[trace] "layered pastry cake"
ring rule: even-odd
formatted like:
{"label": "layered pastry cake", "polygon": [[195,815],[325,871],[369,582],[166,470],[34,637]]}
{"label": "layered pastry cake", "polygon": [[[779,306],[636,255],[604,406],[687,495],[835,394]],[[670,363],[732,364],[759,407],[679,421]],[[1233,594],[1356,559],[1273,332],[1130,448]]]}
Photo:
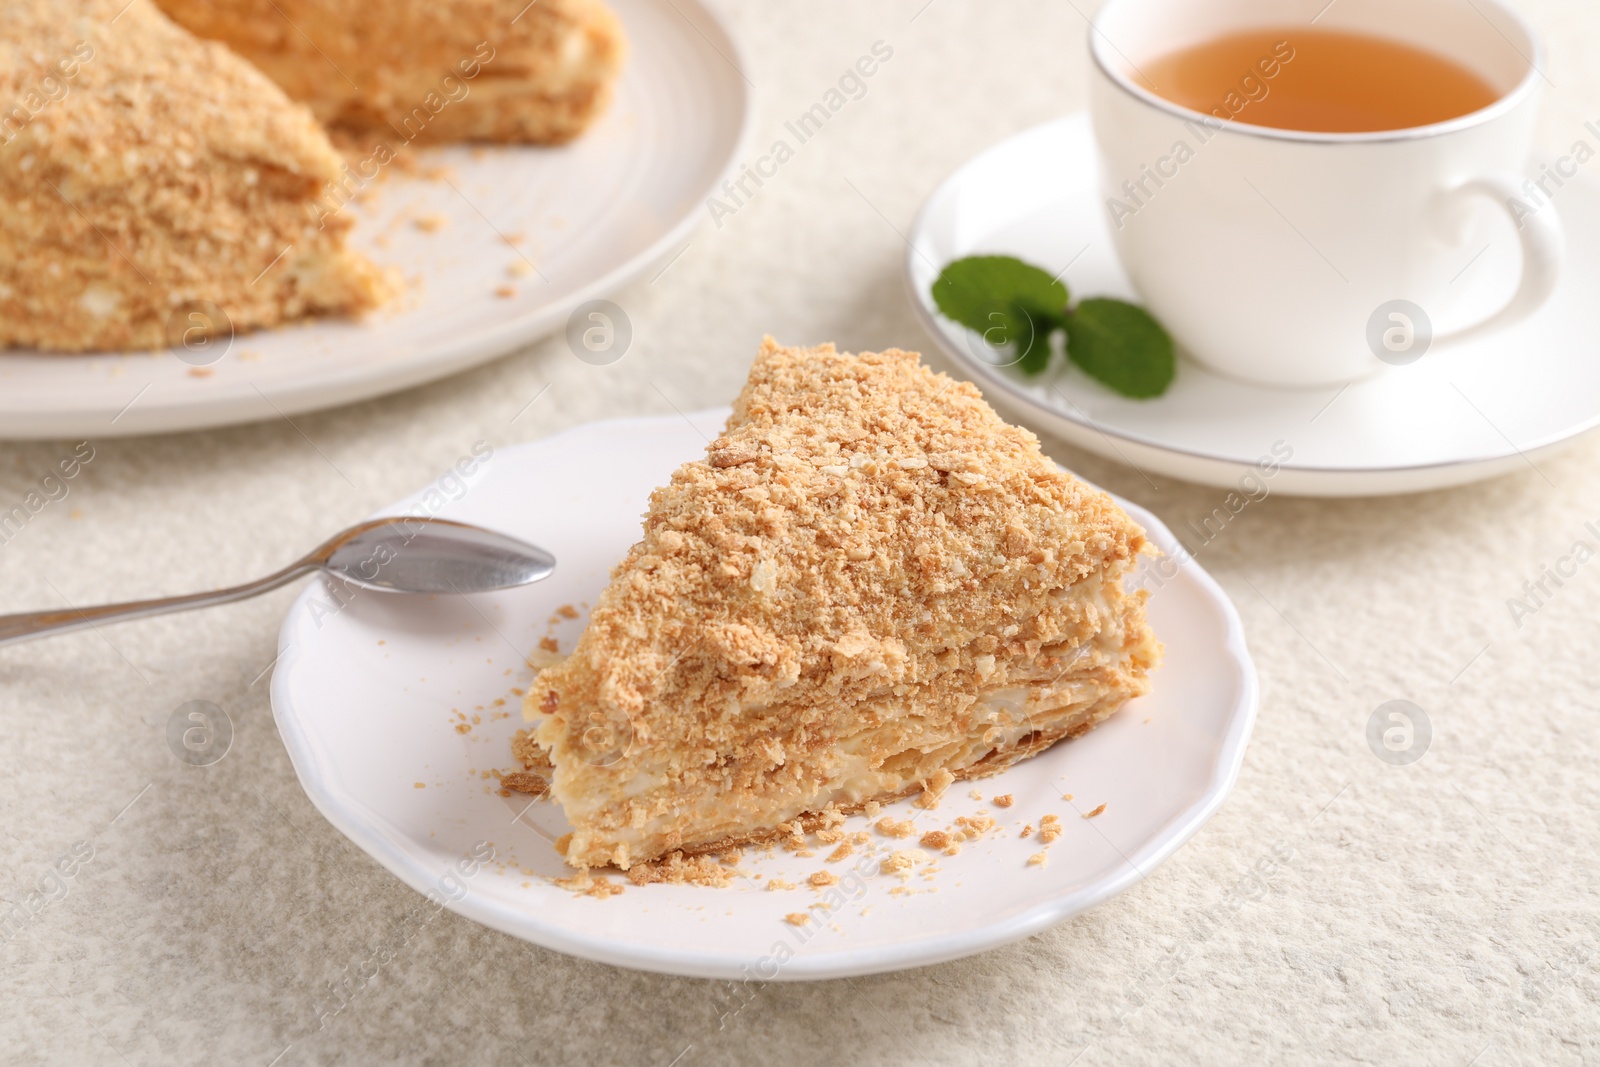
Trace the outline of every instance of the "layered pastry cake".
{"label": "layered pastry cake", "polygon": [[558,143],[574,138],[604,108],[624,54],[624,39],[618,19],[596,0],[156,0],[173,19],[199,36],[222,41],[261,69],[295,99],[307,103],[323,123],[376,132],[387,142],[476,141]]}
{"label": "layered pastry cake", "polygon": [[507,784],[549,791],[572,822],[564,856],[575,867],[629,867],[679,850],[691,854],[786,833],[810,819],[916,793],[934,798],[956,779],[987,775],[1091,728],[1145,690],[1160,648],[1144,620],[1145,593],[1125,590],[1124,579],[1146,546],[1143,533],[1109,497],[1055,467],[1031,433],[1000,420],[974,387],[931,372],[909,351],[845,354],[832,347],[785,348],[766,340],[722,435],[652,495],[642,538],[615,569],[570,657],[536,674],[523,713],[534,725],[516,746],[526,768]]}
{"label": "layered pastry cake", "polygon": [[[390,284],[372,264],[343,246],[350,218],[316,210],[325,184],[338,178],[342,162],[309,111],[223,45],[201,41],[169,21],[147,0],[0,0],[0,98],[17,104],[0,118],[0,344],[68,351],[166,346],[178,335],[263,327],[307,315],[358,312],[384,300]],[[184,309],[198,304],[221,308],[189,314]]]}

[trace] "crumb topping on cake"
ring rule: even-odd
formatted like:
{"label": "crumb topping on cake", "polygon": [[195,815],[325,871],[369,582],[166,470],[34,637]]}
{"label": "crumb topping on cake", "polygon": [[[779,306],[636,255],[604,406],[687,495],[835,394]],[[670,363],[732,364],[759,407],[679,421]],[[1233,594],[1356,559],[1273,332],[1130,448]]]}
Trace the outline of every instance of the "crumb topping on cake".
{"label": "crumb topping on cake", "polygon": [[145,0],[0,0],[0,99],[11,108],[0,116],[0,194],[8,208],[0,216],[0,343],[73,351],[89,348],[159,347],[169,343],[169,317],[185,304],[205,302],[223,310],[224,324],[207,311],[181,328],[206,333],[244,330],[318,312],[358,312],[384,300],[392,284],[369,263],[343,247],[348,217],[319,220],[312,206],[325,184],[338,178],[342,161],[307,109],[290,102],[275,84],[220,44],[200,41],[172,23]]}
{"label": "crumb topping on cake", "polygon": [[[929,754],[917,746],[954,722],[982,741],[978,693],[1022,693],[1023,715],[1050,680],[1081,671],[1086,704],[1067,729],[1086,729],[1141,689],[1156,648],[1143,624],[1141,595],[1123,594],[1119,579],[1145,545],[1142,532],[1110,498],[1061,470],[1042,454],[1034,434],[1001,421],[974,387],[928,370],[912,352],[841,353],[831,345],[788,349],[767,338],[723,434],[652,496],[643,538],[617,567],[570,659],[537,675],[524,709],[555,766],[553,789],[578,827],[568,862],[627,865],[639,857],[623,838],[679,822],[658,836],[670,847],[693,847],[696,833],[736,837],[786,796],[814,796],[840,774],[841,746],[867,728],[872,749],[860,756],[877,769],[904,749],[913,761]],[[937,796],[956,778],[934,754],[899,791]],[[696,797],[716,797],[720,812],[682,811]],[[1037,730],[1039,748],[1062,735]],[[991,769],[1037,748],[1017,749]]]}

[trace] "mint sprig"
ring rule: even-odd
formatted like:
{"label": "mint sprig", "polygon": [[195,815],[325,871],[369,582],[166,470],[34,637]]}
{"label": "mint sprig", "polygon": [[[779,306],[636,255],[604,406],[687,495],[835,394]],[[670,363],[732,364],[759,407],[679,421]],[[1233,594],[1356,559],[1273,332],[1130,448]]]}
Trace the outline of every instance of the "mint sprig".
{"label": "mint sprig", "polygon": [[1051,337],[1059,330],[1065,333],[1067,358],[1105,386],[1130,398],[1148,398],[1164,394],[1175,374],[1176,363],[1172,338],[1147,311],[1135,304],[1107,297],[1086,299],[1071,307],[1068,288],[1042,269],[1010,256],[971,256],[948,263],[932,287],[933,300],[943,315],[978,333],[993,348],[1012,346],[1018,367],[1027,375],[1037,375],[1048,367],[1052,358]]}

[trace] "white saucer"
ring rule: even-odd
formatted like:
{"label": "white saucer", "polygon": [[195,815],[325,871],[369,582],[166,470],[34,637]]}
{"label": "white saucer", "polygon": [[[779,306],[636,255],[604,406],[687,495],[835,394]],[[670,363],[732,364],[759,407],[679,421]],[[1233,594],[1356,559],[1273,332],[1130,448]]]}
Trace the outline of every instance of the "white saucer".
{"label": "white saucer", "polygon": [[[1552,301],[1527,322],[1481,341],[1435,347],[1414,364],[1392,367],[1343,389],[1288,390],[1248,385],[1215,374],[1185,357],[1169,393],[1150,401],[1127,400],[1073,370],[1056,367],[1037,380],[980,358],[982,342],[936,312],[929,289],[940,268],[953,259],[976,253],[1010,253],[1064,276],[1075,298],[1103,295],[1137,299],[1115,256],[1097,188],[1097,157],[1086,117],[1071,116],[1027,130],[992,147],[957,170],[930,195],[911,231],[905,270],[912,303],[939,344],[996,401],[1020,420],[1081,447],[1140,469],[1206,484],[1231,486],[1277,448],[1281,465],[1268,483],[1272,491],[1322,496],[1400,493],[1450,486],[1522,469],[1600,423],[1600,303],[1600,185],[1585,175],[1561,188],[1557,205],[1568,233],[1565,273]],[[1462,282],[1492,306],[1512,288],[1498,245],[1515,245],[1508,223],[1475,265],[1464,254]]]}
{"label": "white saucer", "polygon": [[[392,174],[374,186],[371,201],[347,205],[357,220],[351,243],[381,265],[399,267],[408,283],[404,295],[359,323],[322,321],[237,336],[223,358],[200,373],[170,352],[77,355],[0,352],[0,438],[96,437],[176,431],[253,421],[366,399],[452,374],[521,347],[564,326],[571,310],[664,266],[684,250],[691,230],[705,217],[704,203],[738,153],[752,111],[736,45],[718,17],[697,0],[614,0],[631,45],[613,104],[592,129],[567,147],[403,148],[401,153],[425,168],[445,168],[446,180]],[[426,233],[413,223],[433,215],[443,226]]]}
{"label": "white saucer", "polygon": [[[1172,853],[1211,816],[1235,780],[1255,714],[1258,686],[1234,607],[1192,559],[1153,591],[1150,620],[1168,650],[1152,691],[1089,734],[975,784],[986,797],[1011,792],[1016,806],[1002,810],[970,799],[967,785],[952,789],[935,812],[894,804],[892,814],[933,830],[986,807],[1007,828],[938,861],[939,873],[907,881],[872,870],[857,880],[859,898],[799,929],[784,920],[823,898],[804,879],[824,867],[844,875],[853,863],[750,851],[740,867],[749,877],[726,889],[654,884],[599,901],[549,884],[567,872],[551,844],[567,828],[559,807],[518,794],[502,799],[485,771],[512,766],[508,740],[522,722],[515,693],[531,676],[523,661],[561,605],[589,606],[638,534],[649,492],[685,460],[700,456],[728,413],[726,409],[689,416],[595,422],[542,441],[497,451],[462,484],[451,475],[385,512],[425,511],[506,531],[549,548],[559,561],[554,576],[533,587],[462,599],[359,593],[341,611],[320,581],[307,587],[284,620],[271,694],[275,717],[302,786],[331,823],[406,883],[476,921],[544,946],[611,964],[692,976],[802,980],[872,973],[953,959],[1023,938],[1128,889]],[[1064,831],[1043,867],[1026,865],[1040,845],[1018,832],[1048,812],[1060,815]],[[1125,503],[1156,544],[1188,560],[1155,516]],[[581,616],[555,626],[561,649],[569,652],[585,621]],[[496,858],[480,870],[464,859],[478,842],[488,842]],[[772,892],[760,888],[777,876],[803,888]],[[473,721],[469,732],[457,733],[457,709]],[[773,955],[795,954],[773,973]],[[1103,815],[1080,818],[1103,803]]]}

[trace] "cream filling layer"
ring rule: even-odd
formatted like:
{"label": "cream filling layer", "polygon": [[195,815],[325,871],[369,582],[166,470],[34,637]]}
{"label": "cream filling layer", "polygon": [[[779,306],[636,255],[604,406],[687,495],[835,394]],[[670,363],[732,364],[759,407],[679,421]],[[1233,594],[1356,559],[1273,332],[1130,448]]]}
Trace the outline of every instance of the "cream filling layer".
{"label": "cream filling layer", "polygon": [[[559,754],[553,792],[576,828],[573,856],[599,845],[612,861],[626,866],[631,856],[654,854],[664,834],[679,833],[678,847],[693,847],[772,828],[807,812],[908,792],[941,771],[964,772],[994,754],[1009,754],[1028,747],[1031,737],[1058,736],[1083,723],[1097,721],[1122,704],[1125,691],[1104,681],[1106,667],[1119,667],[1129,658],[1124,648],[1123,604],[1114,604],[1098,575],[1064,593],[1097,607],[1102,627],[1093,638],[1074,648],[1063,645],[1042,649],[1037,658],[1066,664],[1028,679],[974,693],[967,707],[952,709],[937,720],[897,714],[900,699],[889,693],[860,702],[863,719],[879,725],[839,741],[824,781],[815,788],[775,797],[705,792],[659,816],[591,835],[582,830],[583,823],[611,806],[670,787],[665,762],[643,766],[634,775],[604,791],[584,792],[581,781],[565,782]],[[538,739],[548,749],[557,743],[556,723],[547,722]],[[952,738],[949,723],[953,715],[967,719],[965,732]],[[1011,761],[1003,757],[993,769],[1000,770]]]}

